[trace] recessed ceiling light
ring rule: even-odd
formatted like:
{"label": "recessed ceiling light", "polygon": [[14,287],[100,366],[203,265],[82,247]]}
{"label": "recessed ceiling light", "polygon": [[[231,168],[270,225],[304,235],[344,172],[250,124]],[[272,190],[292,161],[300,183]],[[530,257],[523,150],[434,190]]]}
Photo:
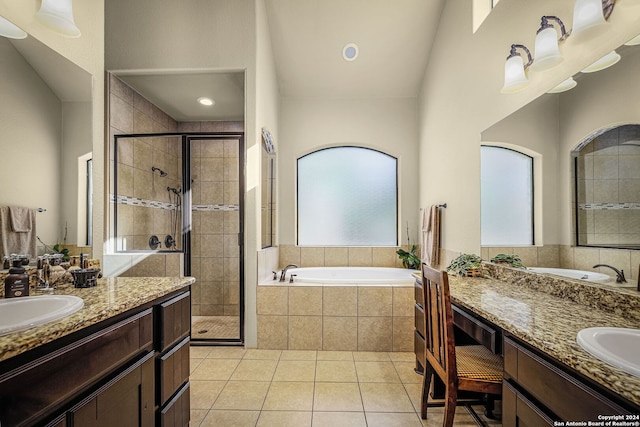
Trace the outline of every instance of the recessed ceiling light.
{"label": "recessed ceiling light", "polygon": [[359,51],[358,46],[354,43],[347,43],[343,48],[342,54],[344,59],[347,61],[353,61],[358,57]]}
{"label": "recessed ceiling light", "polygon": [[205,106],[213,106],[215,103],[215,101],[210,98],[206,97],[201,97],[196,100],[202,105]]}

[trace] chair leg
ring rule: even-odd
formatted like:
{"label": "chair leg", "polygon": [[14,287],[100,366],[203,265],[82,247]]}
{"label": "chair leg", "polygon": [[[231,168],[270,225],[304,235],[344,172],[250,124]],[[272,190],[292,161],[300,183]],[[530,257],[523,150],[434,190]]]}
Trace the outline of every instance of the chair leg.
{"label": "chair leg", "polygon": [[453,425],[457,402],[457,390],[452,384],[447,384],[444,411],[443,427],[452,427]]}
{"label": "chair leg", "polygon": [[422,387],[421,404],[421,419],[427,419],[428,398],[431,385],[431,380],[433,376],[434,372],[429,363],[425,363],[424,367]]}
{"label": "chair leg", "polygon": [[495,415],[494,415],[493,411],[495,408],[495,396],[490,394],[486,394],[484,397],[484,404],[485,408],[484,413],[487,418],[491,419],[495,419]]}

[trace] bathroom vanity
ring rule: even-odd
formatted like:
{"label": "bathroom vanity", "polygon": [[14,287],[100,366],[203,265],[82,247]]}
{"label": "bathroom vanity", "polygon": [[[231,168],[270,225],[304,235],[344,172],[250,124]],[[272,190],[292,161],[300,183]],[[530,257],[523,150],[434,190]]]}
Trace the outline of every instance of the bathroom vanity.
{"label": "bathroom vanity", "polygon": [[[609,326],[640,329],[640,294],[631,290],[608,289],[602,286],[525,272],[498,266],[489,266],[490,278],[461,278],[450,274],[449,278],[455,326],[478,342],[504,357],[504,372],[502,406],[502,422],[504,426],[529,425],[554,425],[554,421],[604,421],[603,416],[622,415],[618,420],[640,421],[629,417],[640,415],[640,378],[629,374],[592,356],[580,347],[576,340],[577,333],[586,327]],[[416,328],[414,341],[417,361],[421,361],[424,336],[421,280],[417,280],[415,289],[416,305]]]}
{"label": "bathroom vanity", "polygon": [[99,280],[96,287],[79,289],[68,286],[57,289],[55,293],[76,295],[84,299],[84,307],[76,313],[58,321],[0,337],[0,425],[15,426],[40,425],[55,426],[187,426],[189,422],[189,341],[191,320],[190,305],[190,288],[193,278],[108,278]]}

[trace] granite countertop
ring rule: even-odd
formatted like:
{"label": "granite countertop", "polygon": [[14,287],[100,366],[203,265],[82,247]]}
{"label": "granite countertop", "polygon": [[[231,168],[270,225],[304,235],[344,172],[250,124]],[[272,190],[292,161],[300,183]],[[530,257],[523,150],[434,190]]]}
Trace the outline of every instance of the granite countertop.
{"label": "granite countertop", "polygon": [[576,341],[577,333],[582,329],[590,327],[619,327],[640,329],[639,309],[640,292],[620,291],[579,281],[559,279],[532,273],[515,274],[511,271],[499,279],[491,278],[462,278],[450,274],[449,279],[452,302],[466,308],[493,323],[517,338],[635,404],[640,405],[640,378],[629,374],[590,355]]}
{"label": "granite countertop", "polygon": [[[95,287],[87,288],[75,288],[71,285],[67,284],[57,287],[53,294],[64,295],[74,295],[80,297],[84,300],[84,307],[77,312],[60,320],[14,333],[0,336],[0,362],[44,344],[87,327],[181,289],[195,282],[195,277],[159,277],[127,278],[119,277],[98,279],[98,283]],[[53,293],[32,290],[30,296]]]}

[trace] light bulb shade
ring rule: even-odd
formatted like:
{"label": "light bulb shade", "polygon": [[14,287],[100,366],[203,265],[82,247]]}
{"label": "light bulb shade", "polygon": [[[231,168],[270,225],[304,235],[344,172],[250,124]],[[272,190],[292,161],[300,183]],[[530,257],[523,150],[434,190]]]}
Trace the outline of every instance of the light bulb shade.
{"label": "light bulb shade", "polygon": [[574,77],[570,77],[559,84],[555,87],[548,91],[547,93],[559,93],[567,91],[573,88],[577,85],[577,82],[572,78]]}
{"label": "light bulb shade", "polygon": [[43,0],[40,9],[36,14],[36,19],[41,23],[52,30],[64,36],[72,38],[80,37],[81,33],[75,24],[73,16],[72,4],[72,0]]}
{"label": "light bulb shade", "polygon": [[13,39],[23,39],[27,37],[27,33],[23,30],[5,18],[0,15],[0,36],[1,36]]}
{"label": "light bulb shade", "polygon": [[558,64],[564,59],[560,52],[558,42],[558,34],[556,29],[552,27],[548,27],[537,33],[535,41],[534,61],[531,67],[534,70],[539,71],[548,69]]}
{"label": "light bulb shade", "polygon": [[508,58],[505,63],[505,72],[504,85],[500,93],[512,93],[522,89],[528,85],[528,80],[525,73],[523,59],[519,54]]}
{"label": "light bulb shade", "polygon": [[623,45],[632,46],[639,45],[640,43],[640,35],[638,35],[627,42]]}
{"label": "light bulb shade", "polygon": [[590,73],[599,71],[609,67],[617,63],[622,57],[614,50],[608,54],[598,60],[589,66],[582,70],[583,73]]}
{"label": "light bulb shade", "polygon": [[573,22],[572,37],[584,37],[601,27],[607,23],[604,16],[603,5],[602,0],[576,0],[574,7]]}

